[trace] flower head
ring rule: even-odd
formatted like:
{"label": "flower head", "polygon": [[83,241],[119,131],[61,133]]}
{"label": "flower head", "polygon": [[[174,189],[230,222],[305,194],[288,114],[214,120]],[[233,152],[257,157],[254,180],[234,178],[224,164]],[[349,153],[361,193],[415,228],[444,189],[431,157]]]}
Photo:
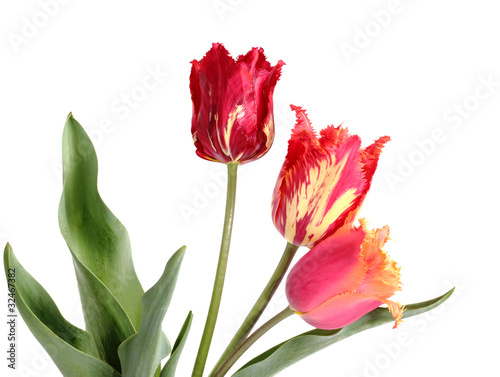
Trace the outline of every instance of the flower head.
{"label": "flower head", "polygon": [[310,246],[327,237],[343,226],[352,224],[369,189],[382,147],[390,138],[386,136],[380,138],[367,148],[361,149],[361,139],[356,135],[349,135],[349,131],[345,128],[330,126],[320,131],[319,139],[312,127],[305,111],[301,107],[290,106],[296,112],[297,122],[292,132],[287,155],[279,175],[273,194],[272,213],[274,224],[287,241],[295,245]]}
{"label": "flower head", "polygon": [[273,96],[274,88],[280,76],[283,62],[279,61],[274,67],[267,61],[262,48],[253,48],[245,55],[239,56],[235,61],[221,43],[214,43],[212,47],[200,61],[193,60],[190,78],[190,87],[193,106],[192,133],[197,155],[205,159],[225,163],[243,163],[260,158],[268,151],[274,139]]}
{"label": "flower head", "polygon": [[348,325],[382,304],[387,304],[389,310],[396,320],[395,328],[401,321],[403,309],[399,303],[388,300],[401,286],[399,269],[382,248],[390,236],[388,226],[373,231],[367,229],[365,222],[361,220],[361,226],[357,228],[344,228],[316,245],[292,268],[286,283],[286,292],[290,307],[308,323],[320,329],[337,329]]}

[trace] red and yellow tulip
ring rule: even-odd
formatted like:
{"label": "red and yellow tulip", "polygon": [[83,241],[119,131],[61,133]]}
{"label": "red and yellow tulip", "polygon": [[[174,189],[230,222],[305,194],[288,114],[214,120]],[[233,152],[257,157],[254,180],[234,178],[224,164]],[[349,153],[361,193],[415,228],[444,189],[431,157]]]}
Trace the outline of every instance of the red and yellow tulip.
{"label": "red and yellow tulip", "polygon": [[310,247],[332,234],[342,226],[352,224],[369,189],[382,147],[390,138],[386,136],[380,138],[371,145],[362,150],[360,138],[356,135],[349,135],[349,131],[345,128],[330,126],[320,131],[319,139],[313,129],[305,111],[301,107],[290,106],[296,113],[297,121],[292,133],[286,158],[279,175],[273,194],[272,211],[273,220],[276,227],[289,243]]}
{"label": "red and yellow tulip", "polygon": [[361,220],[361,226],[357,228],[343,228],[331,236],[321,241],[299,260],[290,272],[286,284],[286,292],[290,307],[308,323],[319,329],[337,329],[348,325],[382,304],[387,304],[389,310],[396,320],[395,327],[400,323],[403,311],[401,304],[388,300],[401,286],[399,269],[394,261],[382,249],[389,237],[389,230],[387,226],[374,231],[367,229],[365,222]]}
{"label": "red and yellow tulip", "polygon": [[267,61],[262,48],[253,48],[245,55],[241,55],[235,61],[221,43],[214,43],[212,47],[200,61],[193,60],[190,78],[190,87],[193,106],[192,127],[191,131],[197,154],[202,158],[223,163],[243,163],[255,160],[263,156],[270,148],[274,139],[273,94],[275,86],[280,76],[283,62],[279,61],[274,67]]}

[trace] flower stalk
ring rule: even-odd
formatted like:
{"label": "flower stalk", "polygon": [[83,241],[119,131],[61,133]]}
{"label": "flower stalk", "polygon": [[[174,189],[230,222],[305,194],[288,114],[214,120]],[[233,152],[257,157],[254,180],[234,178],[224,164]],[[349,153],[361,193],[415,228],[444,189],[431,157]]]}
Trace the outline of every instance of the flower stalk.
{"label": "flower stalk", "polygon": [[237,174],[238,163],[227,163],[228,173],[228,178],[226,204],[225,217],[219,257],[214,285],[209,309],[193,372],[191,377],[201,377],[203,374],[218,315],[223,289],[228,260],[232,230],[234,215],[236,192]]}
{"label": "flower stalk", "polygon": [[294,311],[287,307],[260,327],[240,344],[231,354],[222,365],[219,369],[214,375],[214,377],[223,377],[240,357],[259,339],[268,331],[276,325],[285,319],[293,315]]}
{"label": "flower stalk", "polygon": [[299,247],[288,242],[282,256],[274,272],[266,286],[252,308],[247,316],[220,358],[209,376],[213,377],[215,373],[229,356],[248,336],[259,319],[272,298],[284,277]]}

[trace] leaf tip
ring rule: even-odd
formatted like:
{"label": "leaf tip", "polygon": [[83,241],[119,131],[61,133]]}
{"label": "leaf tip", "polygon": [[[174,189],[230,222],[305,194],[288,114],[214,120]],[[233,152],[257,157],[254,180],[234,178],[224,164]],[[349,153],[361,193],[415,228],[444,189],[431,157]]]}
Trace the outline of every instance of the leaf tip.
{"label": "leaf tip", "polygon": [[182,261],[185,255],[186,249],[187,248],[186,245],[182,245],[176,252],[175,255]]}
{"label": "leaf tip", "polygon": [[65,126],[67,127],[69,125],[74,125],[79,124],[77,120],[74,117],[71,111],[67,116]]}
{"label": "leaf tip", "polygon": [[10,258],[10,254],[12,253],[12,248],[9,242],[8,241],[4,249],[4,262],[5,266],[7,266],[7,262]]}
{"label": "leaf tip", "polygon": [[4,264],[4,269],[7,277],[8,271],[11,267],[12,264],[11,261],[14,257],[15,260],[15,256],[13,256],[13,251],[11,246],[10,243],[7,242],[6,246],[5,246],[3,258]]}
{"label": "leaf tip", "polygon": [[447,300],[454,292],[456,287],[452,287],[444,296]]}

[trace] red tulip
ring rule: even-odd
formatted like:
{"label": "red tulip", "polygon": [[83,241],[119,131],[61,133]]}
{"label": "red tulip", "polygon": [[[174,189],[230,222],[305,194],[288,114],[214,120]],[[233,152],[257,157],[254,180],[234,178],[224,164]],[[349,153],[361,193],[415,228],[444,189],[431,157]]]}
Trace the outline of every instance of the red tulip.
{"label": "red tulip", "polygon": [[263,156],[271,148],[274,138],[273,97],[274,88],[281,74],[281,68],[284,64],[281,60],[273,68],[267,60],[262,48],[253,48],[245,55],[239,56],[235,61],[221,43],[214,43],[212,47],[200,61],[193,60],[190,78],[190,86],[193,105],[192,134],[198,156],[208,160],[226,163],[243,163],[255,160]]}
{"label": "red tulip", "polygon": [[361,139],[356,135],[349,135],[349,131],[345,128],[330,126],[321,131],[319,140],[312,127],[305,111],[301,107],[290,106],[296,112],[297,122],[292,132],[287,155],[276,184],[273,195],[272,212],[274,224],[287,241],[295,245],[312,246],[332,234],[342,226],[352,224],[369,189],[382,147],[390,138],[386,136],[380,138],[367,148],[361,149]]}
{"label": "red tulip", "polygon": [[389,228],[387,227],[373,231],[367,229],[365,224],[362,220],[359,228],[344,228],[316,245],[292,268],[286,283],[286,292],[290,307],[308,323],[319,329],[337,329],[348,325],[382,304],[387,304],[389,310],[396,320],[395,328],[401,321],[403,309],[399,303],[388,300],[395,292],[400,290],[400,274],[397,266],[382,249],[389,237]]}

